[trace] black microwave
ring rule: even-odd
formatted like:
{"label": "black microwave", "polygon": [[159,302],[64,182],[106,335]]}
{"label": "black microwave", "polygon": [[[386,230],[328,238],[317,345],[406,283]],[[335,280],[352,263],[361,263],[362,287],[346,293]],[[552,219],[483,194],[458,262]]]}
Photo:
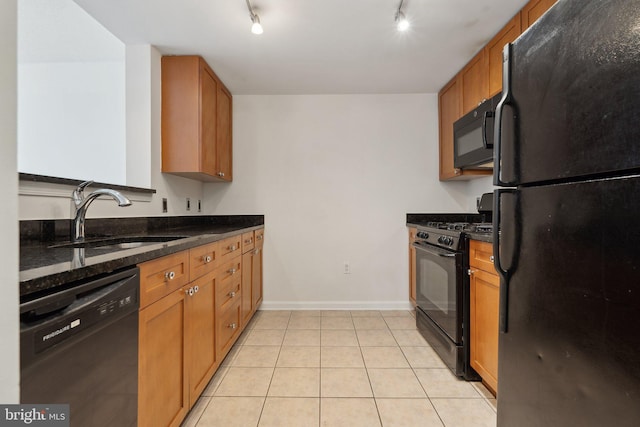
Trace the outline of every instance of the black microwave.
{"label": "black microwave", "polygon": [[477,108],[463,116],[454,123],[454,167],[462,169],[489,169],[493,168],[493,133],[494,113],[502,94],[498,94],[492,98],[481,103]]}

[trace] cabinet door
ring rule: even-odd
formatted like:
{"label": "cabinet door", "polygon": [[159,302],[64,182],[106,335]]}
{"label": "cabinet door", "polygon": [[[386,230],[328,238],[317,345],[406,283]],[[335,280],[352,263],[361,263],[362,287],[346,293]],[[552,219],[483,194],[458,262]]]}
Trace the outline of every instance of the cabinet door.
{"label": "cabinet door", "polygon": [[214,76],[202,60],[200,72],[200,97],[201,115],[200,124],[201,128],[200,157],[200,172],[213,176],[217,175],[217,154],[216,150],[217,128],[217,121],[216,117],[217,113],[218,84]]}
{"label": "cabinet door", "polygon": [[499,325],[499,293],[500,281],[498,276],[478,269],[471,269],[470,277],[470,348],[471,366],[478,372],[485,382],[494,392],[498,392],[498,347]]}
{"label": "cabinet door", "polygon": [[523,33],[527,29],[545,13],[549,8],[555,4],[556,0],[530,0],[521,10],[521,28]]}
{"label": "cabinet door", "polygon": [[226,181],[232,181],[232,96],[230,92],[220,84],[218,86],[216,124],[216,144],[217,168],[216,175]]}
{"label": "cabinet door", "polygon": [[487,75],[488,64],[487,63],[484,48],[464,67],[460,74],[462,97],[462,115],[476,108],[480,103],[489,98],[489,89]]}
{"label": "cabinet door", "polygon": [[252,260],[252,311],[255,312],[258,308],[262,301],[263,297],[263,283],[262,276],[263,256],[262,245],[254,250],[254,254]]}
{"label": "cabinet door", "polygon": [[215,339],[215,295],[216,275],[214,271],[208,274],[184,287],[187,303],[189,356],[188,360],[190,407],[193,406],[213,375],[217,366]]}
{"label": "cabinet door", "polygon": [[488,62],[489,97],[493,96],[502,91],[503,48],[508,43],[512,42],[520,35],[521,21],[519,12],[485,47],[485,52]]}
{"label": "cabinet door", "polygon": [[440,157],[439,168],[439,174],[440,180],[446,180],[457,176],[462,172],[458,169],[454,168],[454,148],[453,144],[454,140],[453,129],[454,122],[461,116],[460,99],[460,83],[458,78],[456,77],[447,84],[439,93],[439,153]]}
{"label": "cabinet door", "polygon": [[171,426],[179,426],[189,409],[188,380],[185,361],[186,325],[186,317],[185,294],[181,288],[151,305],[141,310],[139,314],[139,367],[138,425],[142,427]]}
{"label": "cabinet door", "polygon": [[253,263],[254,251],[250,251],[242,255],[242,275],[241,298],[242,325],[246,325],[249,321],[253,313],[252,306],[252,281]]}

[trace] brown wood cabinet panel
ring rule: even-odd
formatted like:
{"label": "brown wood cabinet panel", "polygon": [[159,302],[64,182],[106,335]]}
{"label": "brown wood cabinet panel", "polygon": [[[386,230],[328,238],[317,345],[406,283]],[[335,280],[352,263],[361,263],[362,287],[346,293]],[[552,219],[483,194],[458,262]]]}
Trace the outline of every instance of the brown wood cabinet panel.
{"label": "brown wood cabinet panel", "polygon": [[488,61],[488,73],[489,95],[491,97],[501,92],[502,88],[503,49],[506,44],[514,41],[521,33],[521,18],[519,12],[485,47],[485,54]]}
{"label": "brown wood cabinet panel", "polygon": [[251,317],[254,312],[252,308],[252,283],[253,261],[254,251],[252,250],[242,255],[242,270],[241,293],[241,307],[242,323],[243,327],[248,323]]}
{"label": "brown wood cabinet panel", "polygon": [[471,365],[480,375],[488,386],[494,393],[498,393],[498,348],[499,326],[499,296],[500,282],[498,276],[481,270],[472,269],[470,277],[470,343]]}
{"label": "brown wood cabinet panel", "polygon": [[152,303],[162,298],[186,284],[189,280],[189,263],[188,250],[170,255],[140,264],[140,308],[143,308]]}
{"label": "brown wood cabinet panel", "polygon": [[556,0],[530,0],[521,10],[521,29],[523,33],[527,29],[545,13],[549,8],[555,4]]}
{"label": "brown wood cabinet panel", "polygon": [[252,262],[252,311],[255,312],[260,305],[263,299],[263,248],[261,243],[254,251]]}
{"label": "brown wood cabinet panel", "polygon": [[228,181],[232,181],[232,96],[230,92],[221,85],[218,86],[217,103],[216,126],[216,143],[217,169],[216,174],[222,179]]}
{"label": "brown wood cabinet panel", "polygon": [[205,181],[231,181],[232,132],[231,127],[232,95],[203,59],[198,56],[163,56],[162,64],[162,172]]}
{"label": "brown wood cabinet panel", "polygon": [[189,261],[190,269],[190,278],[192,281],[214,270],[219,264],[219,248],[218,241],[210,244],[200,246],[189,250],[190,263]]}
{"label": "brown wood cabinet panel", "polygon": [[187,356],[185,345],[186,318],[185,295],[181,288],[142,310],[139,314],[139,369],[138,374],[139,382],[138,425],[142,427],[171,426],[179,426],[189,409],[187,365],[184,361]]}
{"label": "brown wood cabinet panel", "polygon": [[487,76],[488,64],[484,49],[483,49],[463,68],[460,74],[460,86],[462,97],[462,115],[476,108],[480,103],[489,98],[489,88]]}
{"label": "brown wood cabinet panel", "polygon": [[439,92],[439,174],[440,180],[444,180],[453,178],[461,174],[461,170],[454,168],[453,124],[461,116],[460,97],[460,83],[457,75]]}
{"label": "brown wood cabinet panel", "polygon": [[189,392],[190,402],[189,407],[193,406],[213,375],[219,363],[217,359],[215,337],[215,309],[216,273],[212,272],[183,287],[187,301],[188,330],[187,339],[189,350],[188,366],[189,378]]}

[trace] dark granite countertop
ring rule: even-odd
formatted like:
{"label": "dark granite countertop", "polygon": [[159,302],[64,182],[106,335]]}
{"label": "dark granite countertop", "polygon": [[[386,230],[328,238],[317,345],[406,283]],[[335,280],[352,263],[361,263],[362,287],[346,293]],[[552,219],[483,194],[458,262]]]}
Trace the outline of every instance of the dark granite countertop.
{"label": "dark granite countertop", "polygon": [[76,249],[70,247],[52,248],[52,246],[69,241],[70,220],[21,221],[20,258],[20,298],[24,299],[50,292],[53,288],[73,286],[74,282],[120,270],[152,259],[220,240],[241,233],[264,227],[264,215],[239,215],[237,216],[210,216],[92,219],[86,222],[87,240],[112,236],[122,237],[131,236],[178,236],[178,239],[165,242],[147,242],[142,246],[125,249],[115,249],[111,247]]}

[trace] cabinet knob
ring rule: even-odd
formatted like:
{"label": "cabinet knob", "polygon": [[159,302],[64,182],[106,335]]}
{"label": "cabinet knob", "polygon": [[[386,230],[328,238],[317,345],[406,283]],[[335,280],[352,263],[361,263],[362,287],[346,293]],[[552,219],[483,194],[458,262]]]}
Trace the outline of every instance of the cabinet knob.
{"label": "cabinet knob", "polygon": [[171,271],[169,272],[165,272],[165,280],[173,280],[175,277],[175,272]]}
{"label": "cabinet knob", "polygon": [[224,177],[225,176],[224,172],[219,172],[216,174],[220,177]]}
{"label": "cabinet knob", "polygon": [[228,294],[230,298],[234,298],[236,294],[234,291],[229,292]]}
{"label": "cabinet knob", "polygon": [[212,256],[210,255],[206,255],[208,256],[203,256],[203,258],[202,258],[205,264],[208,263],[210,263],[212,260]]}
{"label": "cabinet knob", "polygon": [[192,287],[190,288],[186,291],[185,291],[189,296],[193,296],[194,294],[194,288]]}
{"label": "cabinet knob", "polygon": [[254,251],[254,255],[257,255],[260,251],[260,249],[255,249]]}
{"label": "cabinet knob", "polygon": [[263,235],[262,234],[257,236],[257,240],[262,240],[263,239]]}
{"label": "cabinet knob", "polygon": [[494,256],[492,255],[491,254],[490,258],[489,258],[491,263],[494,263]]}
{"label": "cabinet knob", "polygon": [[228,250],[231,251],[235,251],[237,249],[235,245],[230,245],[229,247],[228,245]]}
{"label": "cabinet knob", "polygon": [[250,237],[250,239],[246,239],[244,242],[244,243],[249,244],[253,241],[252,240]]}
{"label": "cabinet knob", "polygon": [[475,272],[475,270],[469,269],[468,268],[468,272],[467,272],[469,276],[473,275]]}
{"label": "cabinet knob", "polygon": [[232,268],[229,270],[227,271],[232,275],[236,273],[238,271],[234,268]]}
{"label": "cabinet knob", "polygon": [[237,324],[236,323],[232,323],[228,325],[228,328],[232,329],[236,329],[237,328]]}
{"label": "cabinet knob", "polygon": [[197,293],[199,290],[199,286],[197,285],[192,289],[194,289],[194,293]]}

